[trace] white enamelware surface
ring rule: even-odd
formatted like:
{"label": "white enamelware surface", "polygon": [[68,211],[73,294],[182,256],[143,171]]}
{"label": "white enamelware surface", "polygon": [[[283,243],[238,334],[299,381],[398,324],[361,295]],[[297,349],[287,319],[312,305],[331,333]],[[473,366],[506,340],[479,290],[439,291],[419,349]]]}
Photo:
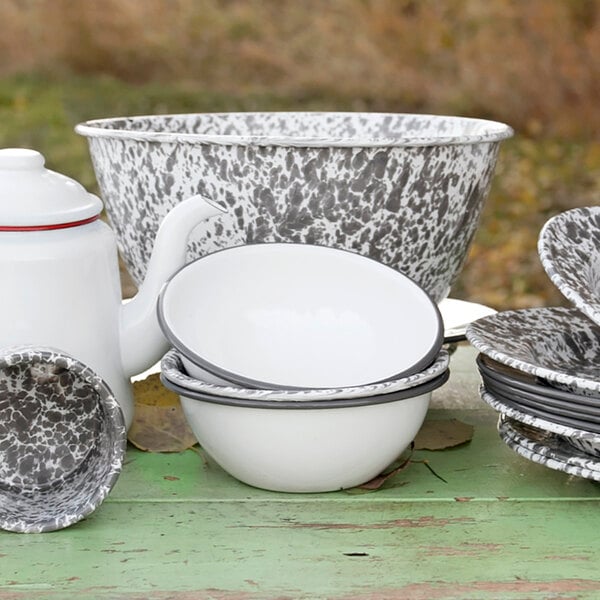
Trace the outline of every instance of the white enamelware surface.
{"label": "white enamelware surface", "polygon": [[21,346],[52,347],[68,354],[87,365],[107,383],[123,410],[127,427],[133,419],[133,399],[129,377],[153,365],[169,347],[159,327],[155,309],[157,297],[164,281],[185,262],[187,236],[200,220],[223,213],[222,207],[197,195],[177,205],[163,220],[157,236],[146,279],[137,296],[129,303],[122,305],[116,239],[108,225],[96,217],[102,208],[101,200],[89,194],[77,182],[44,168],[44,157],[36,151],[24,149],[0,149],[0,280],[2,284],[2,299],[0,305],[0,347]]}
{"label": "white enamelware surface", "polygon": [[488,306],[482,304],[451,298],[444,298],[438,305],[444,325],[444,338],[446,342],[456,342],[466,339],[466,330],[468,325],[472,322],[480,318],[494,314],[498,311]]}
{"label": "white enamelware surface", "polygon": [[266,409],[229,406],[181,397],[182,407],[192,430],[205,451],[225,470],[237,479],[255,487],[281,492],[318,492],[333,491],[359,485],[378,475],[402,453],[414,438],[424,420],[431,397],[429,393],[393,402],[356,407],[297,410]]}
{"label": "white enamelware surface", "polygon": [[44,156],[35,150],[20,148],[2,148],[0,152],[0,227],[30,227],[49,226],[76,222],[97,216],[102,210],[102,203],[99,198],[87,192],[81,184],[63,175],[44,168],[45,162]]}
{"label": "white enamelware surface", "polygon": [[438,308],[422,289],[402,274],[371,259],[350,252],[317,246],[284,243],[243,246],[227,249],[199,259],[180,270],[164,287],[159,300],[159,318],[166,336],[185,358],[185,365],[191,376],[206,377],[205,370],[220,378],[250,387],[275,388],[279,387],[320,388],[359,386],[415,373],[429,365],[440,349],[443,339],[442,323]]}

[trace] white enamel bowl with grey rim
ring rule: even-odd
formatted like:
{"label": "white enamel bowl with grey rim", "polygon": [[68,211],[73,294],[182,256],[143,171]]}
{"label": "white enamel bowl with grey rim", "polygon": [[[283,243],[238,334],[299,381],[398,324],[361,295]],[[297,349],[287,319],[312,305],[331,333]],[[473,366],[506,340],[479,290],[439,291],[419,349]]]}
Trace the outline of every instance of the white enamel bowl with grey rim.
{"label": "white enamel bowl with grey rim", "polygon": [[444,384],[448,377],[446,370],[440,376],[421,385],[395,393],[363,398],[290,402],[240,399],[204,394],[173,384],[171,380],[163,377],[163,383],[178,394],[188,422],[203,449],[227,472],[244,483],[264,489],[283,492],[323,492],[349,488],[372,479],[398,458],[415,437],[425,418],[433,390]]}
{"label": "white enamel bowl with grey rim", "polygon": [[138,285],[144,278],[159,224],[170,209],[184,199],[199,193],[229,205],[229,214],[199,226],[192,235],[188,247],[190,260],[222,248],[257,242],[302,242],[341,248],[367,255],[404,273],[421,285],[437,302],[446,297],[463,264],[490,186],[500,143],[514,133],[506,124],[480,119],[446,116],[405,114],[310,112],[264,112],[163,115],[99,119],[78,125],[75,130],[88,139],[91,156],[104,204],[129,271]]}
{"label": "white enamel bowl with grey rim", "polygon": [[346,251],[313,245],[272,243],[235,247],[213,253],[186,265],[163,286],[158,303],[158,317],[165,336],[180,352],[189,375],[204,380],[213,375],[217,382],[233,382],[242,387],[269,389],[307,389],[361,386],[405,377],[425,369],[434,361],[443,343],[443,323],[437,306],[419,286],[399,272],[369,258]]}

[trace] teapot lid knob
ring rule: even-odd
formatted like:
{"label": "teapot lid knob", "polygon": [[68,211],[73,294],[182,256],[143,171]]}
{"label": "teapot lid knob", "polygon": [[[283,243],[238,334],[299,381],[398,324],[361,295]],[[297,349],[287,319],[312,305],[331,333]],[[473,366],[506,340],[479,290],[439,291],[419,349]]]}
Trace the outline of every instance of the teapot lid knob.
{"label": "teapot lid knob", "polygon": [[65,176],[45,168],[45,160],[42,154],[34,150],[22,148],[0,148],[0,232],[9,231],[27,231],[66,228],[86,224],[98,218],[103,206],[100,199],[90,194],[77,182]]}
{"label": "teapot lid knob", "polygon": [[43,168],[45,163],[44,157],[41,153],[34,150],[19,148],[5,148],[0,150],[0,169],[17,170],[30,170]]}

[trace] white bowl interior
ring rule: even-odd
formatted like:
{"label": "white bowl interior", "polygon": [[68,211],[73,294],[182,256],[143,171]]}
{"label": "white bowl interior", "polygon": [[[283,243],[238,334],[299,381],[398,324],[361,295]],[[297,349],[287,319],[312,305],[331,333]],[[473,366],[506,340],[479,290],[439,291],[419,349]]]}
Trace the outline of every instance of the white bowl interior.
{"label": "white bowl interior", "polygon": [[229,249],[207,256],[187,266],[172,278],[163,291],[160,308],[164,328],[171,341],[189,360],[186,365],[194,377],[193,367],[197,363],[201,379],[205,369],[226,380],[280,386],[321,388],[361,385],[387,379],[401,373],[416,372],[430,363],[438,352],[442,339],[441,321],[437,307],[417,285],[399,273],[370,259],[351,253],[324,247],[290,244],[262,244]]}

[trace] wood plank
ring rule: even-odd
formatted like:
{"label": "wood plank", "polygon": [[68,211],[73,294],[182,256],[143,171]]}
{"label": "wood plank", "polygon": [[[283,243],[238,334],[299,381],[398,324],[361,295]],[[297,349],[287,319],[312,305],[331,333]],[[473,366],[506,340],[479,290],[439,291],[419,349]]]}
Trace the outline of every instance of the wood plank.
{"label": "wood plank", "polygon": [[324,501],[275,503],[262,501],[200,502],[110,502],[85,522],[67,531],[43,535],[14,535],[2,537],[0,598],[63,598],[68,593],[74,597],[175,599],[180,598],[352,598],[496,598],[599,597],[597,528],[600,514],[600,501],[567,502],[467,502],[441,503],[383,502],[369,505],[349,498],[339,502]]}
{"label": "wood plank", "polygon": [[495,430],[495,413],[485,408],[479,410],[431,411],[429,418],[458,418],[475,426],[472,442],[450,450],[415,453],[414,460],[426,460],[443,481],[417,461],[378,491],[369,493],[281,494],[251,488],[232,479],[200,451],[169,455],[152,455],[130,449],[122,476],[110,497],[90,518],[66,530],[47,534],[23,535],[0,532],[0,600],[77,598],[175,600],[202,598],[221,600],[272,598],[387,599],[600,598],[598,571],[600,511],[600,484],[567,476],[521,459],[500,441]]}

